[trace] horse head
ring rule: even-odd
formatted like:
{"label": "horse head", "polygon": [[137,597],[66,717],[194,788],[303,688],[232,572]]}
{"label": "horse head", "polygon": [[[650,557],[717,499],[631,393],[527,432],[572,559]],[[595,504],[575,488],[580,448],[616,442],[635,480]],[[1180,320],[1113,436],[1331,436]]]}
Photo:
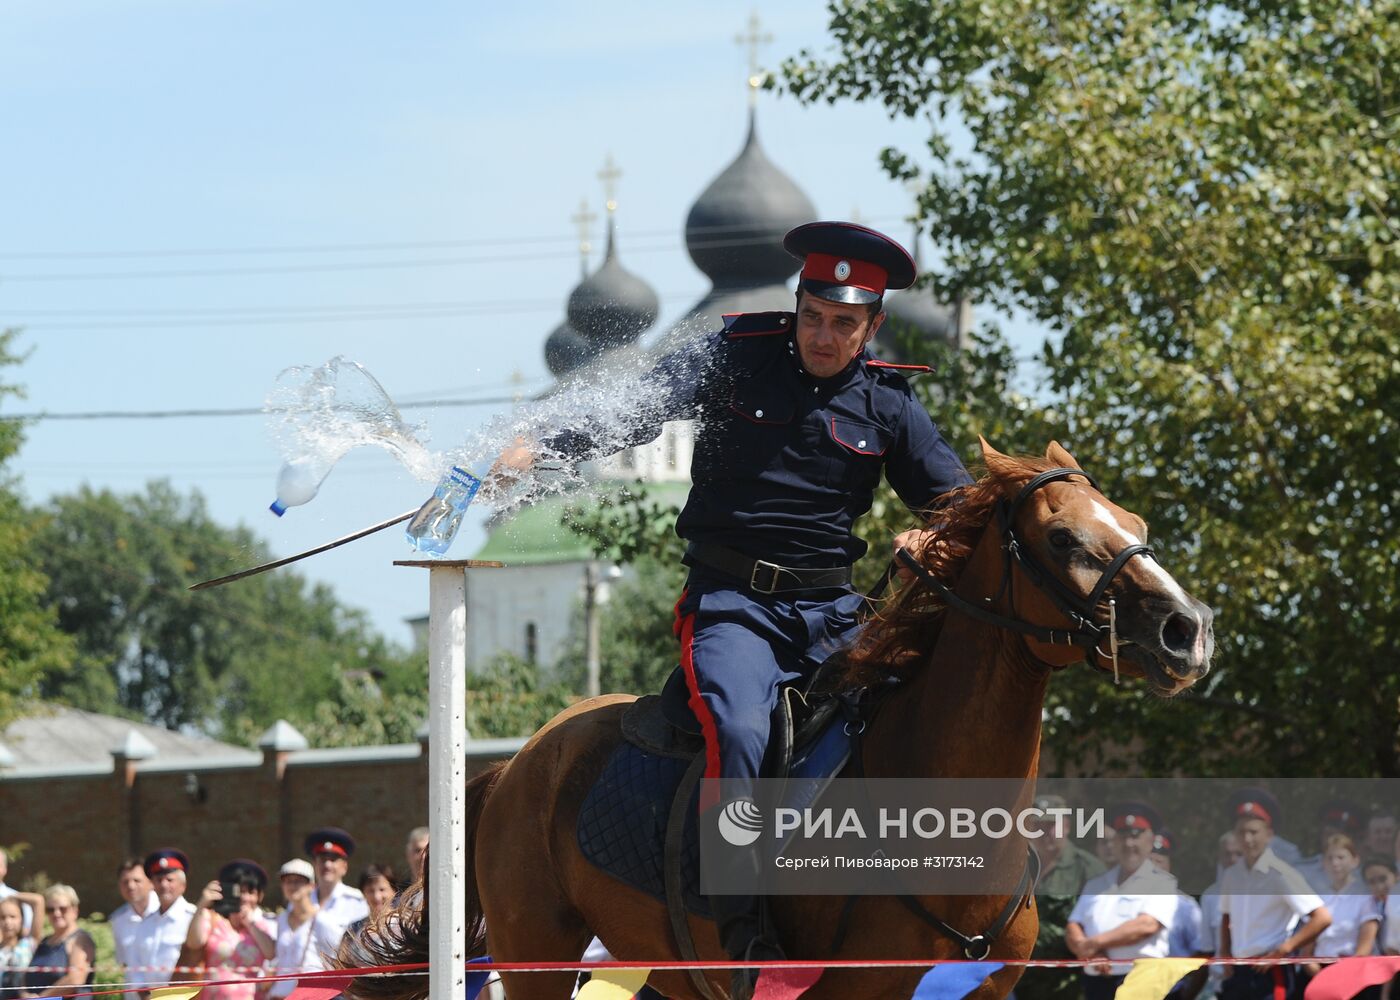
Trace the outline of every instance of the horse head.
{"label": "horse head", "polygon": [[1170,698],[1189,687],[1208,672],[1213,651],[1213,611],[1187,593],[1157,561],[1147,543],[1147,528],[1143,519],[1108,500],[1067,451],[1053,441],[1045,451],[1050,467],[1003,455],[982,440],[983,460],[1000,493],[1002,604],[1010,616],[1038,628],[1024,638],[1035,658],[1058,667],[1086,658],[1097,669],[1144,679],[1156,693]]}

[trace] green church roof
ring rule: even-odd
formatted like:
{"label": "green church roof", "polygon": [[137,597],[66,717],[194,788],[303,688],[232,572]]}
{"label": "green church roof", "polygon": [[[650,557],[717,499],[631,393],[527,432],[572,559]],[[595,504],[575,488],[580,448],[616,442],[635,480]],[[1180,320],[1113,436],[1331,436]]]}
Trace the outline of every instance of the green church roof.
{"label": "green church roof", "polygon": [[[597,506],[594,495],[553,496],[521,509],[511,518],[493,529],[481,549],[469,558],[502,561],[508,566],[539,565],[587,561],[595,556],[588,540],[572,531],[563,522],[565,512],[571,505],[591,510]],[[681,482],[644,483],[648,501],[666,505],[682,506],[689,491],[689,484]],[[602,492],[609,492],[624,483],[603,484]]]}

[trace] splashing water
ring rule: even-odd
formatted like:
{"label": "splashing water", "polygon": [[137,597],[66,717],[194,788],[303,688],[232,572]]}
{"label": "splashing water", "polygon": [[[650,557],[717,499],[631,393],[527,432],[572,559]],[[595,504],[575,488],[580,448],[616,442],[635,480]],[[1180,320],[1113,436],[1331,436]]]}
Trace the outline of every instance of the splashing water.
{"label": "splashing water", "polygon": [[286,460],[315,470],[318,483],[350,449],[373,444],[390,452],[417,479],[430,481],[441,467],[441,456],[436,456],[423,444],[424,428],[408,426],[382,385],[359,363],[338,356],[323,364],[291,367],[280,373],[265,402],[273,437]]}
{"label": "splashing water", "polygon": [[310,465],[322,479],[349,450],[362,445],[377,445],[394,455],[417,481],[434,482],[453,465],[469,469],[483,468],[516,442],[523,442],[535,452],[536,466],[513,482],[482,490],[475,504],[500,516],[555,494],[593,493],[596,489],[572,457],[555,447],[566,432],[583,432],[589,441],[588,457],[603,457],[650,439],[649,432],[657,428],[672,384],[699,378],[708,357],[697,338],[673,338],[672,344],[687,339],[692,349],[671,354],[668,380],[653,376],[657,357],[634,346],[607,352],[545,394],[498,415],[447,452],[434,452],[425,445],[426,428],[407,425],[387,392],[363,365],[339,356],[319,366],[297,366],[282,371],[266,401],[273,436],[287,461]]}

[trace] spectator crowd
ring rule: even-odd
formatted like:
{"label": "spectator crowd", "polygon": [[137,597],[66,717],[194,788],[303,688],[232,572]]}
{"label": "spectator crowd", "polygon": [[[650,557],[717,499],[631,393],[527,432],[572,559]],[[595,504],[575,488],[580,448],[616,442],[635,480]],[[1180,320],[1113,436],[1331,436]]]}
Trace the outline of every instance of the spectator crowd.
{"label": "spectator crowd", "polygon": [[[199,888],[189,885],[190,858],[180,849],[166,848],[123,861],[116,874],[116,889],[124,903],[108,917],[116,961],[124,970],[125,1000],[144,1000],[153,988],[184,980],[215,980],[201,991],[201,1000],[261,1000],[287,996],[296,986],[295,978],[259,980],[325,970],[347,933],[354,934],[390,906],[397,894],[421,875],[428,830],[420,827],[408,834],[402,882],[392,866],[380,862],[364,866],[353,886],[346,882],[356,841],[343,828],[325,827],[311,831],[304,840],[305,856],[288,860],[276,871],[283,908],[274,914],[263,906],[270,876],[259,862],[242,858],[229,860],[218,870],[217,877]],[[96,957],[94,940],[79,924],[79,896],[69,885],[52,884],[41,894],[19,892],[5,884],[9,860],[0,850],[0,989],[5,997],[55,996],[94,980]]]}
{"label": "spectator crowd", "polygon": [[[1081,848],[1047,814],[1040,839],[1031,841],[1043,868],[1038,890],[1041,924],[1035,955],[1040,958],[1076,958],[1086,963],[1072,988],[1065,976],[1054,996],[1081,994],[1087,1000],[1111,998],[1137,958],[1196,957],[1261,960],[1259,964],[1212,965],[1183,978],[1168,996],[1176,1000],[1275,1000],[1299,997],[1322,963],[1305,960],[1400,953],[1400,894],[1395,894],[1399,845],[1396,813],[1387,807],[1364,811],[1344,801],[1327,802],[1318,815],[1320,835],[1312,857],[1276,832],[1282,810],[1277,799],[1264,788],[1238,788],[1226,802],[1227,821],[1217,840],[1216,879],[1198,898],[1181,891],[1172,872],[1173,837],[1159,812],[1148,802],[1122,802],[1108,809],[1104,839]],[[1066,809],[1065,800],[1052,794],[1036,800],[1042,812]],[[1300,958],[1292,964],[1268,964],[1267,959]]]}

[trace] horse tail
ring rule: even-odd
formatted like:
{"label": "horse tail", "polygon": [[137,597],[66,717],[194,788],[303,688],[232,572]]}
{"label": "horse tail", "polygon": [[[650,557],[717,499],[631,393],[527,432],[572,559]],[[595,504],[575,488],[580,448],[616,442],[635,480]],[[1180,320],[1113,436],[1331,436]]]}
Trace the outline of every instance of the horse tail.
{"label": "horse tail", "polygon": [[[422,876],[400,895],[392,907],[358,933],[346,934],[333,964],[344,969],[427,963],[429,959],[429,887],[427,879],[429,854],[425,851]],[[466,878],[464,901],[466,917],[466,954],[468,958],[486,955],[486,925],[475,874],[475,849],[480,816],[507,762],[495,762],[467,782],[464,790]],[[426,1000],[429,987],[427,974],[357,976],[345,991],[352,1000]]]}

